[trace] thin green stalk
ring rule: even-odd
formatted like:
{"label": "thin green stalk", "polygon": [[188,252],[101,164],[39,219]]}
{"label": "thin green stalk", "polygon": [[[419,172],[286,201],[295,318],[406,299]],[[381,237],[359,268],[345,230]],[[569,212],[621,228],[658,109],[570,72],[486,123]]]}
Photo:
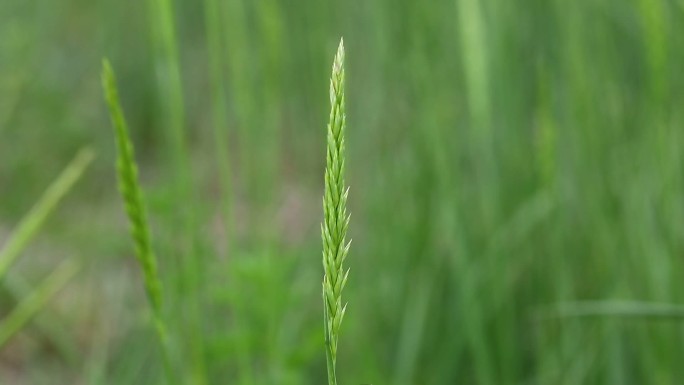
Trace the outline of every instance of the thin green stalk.
{"label": "thin green stalk", "polygon": [[684,318],[684,306],[675,304],[617,300],[598,300],[594,301],[581,301],[561,303],[541,310],[537,313],[538,318],[543,320],[550,319],[602,317],[635,318],[645,318],[680,319]]}
{"label": "thin green stalk", "polygon": [[463,63],[466,79],[468,106],[472,119],[477,126],[475,130],[481,130],[481,137],[477,140],[488,140],[491,135],[490,131],[490,106],[488,64],[488,56],[486,40],[486,29],[482,12],[482,5],[480,0],[457,0],[462,49],[464,50]]}
{"label": "thin green stalk", "polygon": [[73,260],[65,261],[44,280],[29,296],[22,300],[12,312],[4,319],[0,325],[0,348],[42,309],[53,296],[77,273],[80,268],[79,264]]}
{"label": "thin green stalk", "polygon": [[168,126],[169,141],[172,160],[178,173],[186,169],[186,155],[184,126],[185,118],[185,112],[182,82],[176,39],[173,6],[171,0],[149,0],[150,21],[153,27],[153,48],[155,52],[155,62],[160,94],[164,96],[163,108]]}
{"label": "thin green stalk", "polygon": [[479,203],[485,225],[489,227],[495,226],[498,219],[499,206],[498,187],[499,179],[494,146],[492,124],[492,114],[490,90],[490,45],[487,36],[487,27],[482,0],[458,0],[457,4],[462,54],[462,62],[465,78],[465,87],[472,137],[472,152],[471,157],[476,159],[478,179],[476,183],[482,198]]}
{"label": "thin green stalk", "polygon": [[334,60],[330,85],[331,110],[329,123],[327,127],[327,149],[325,179],[325,189],[323,202],[324,216],[322,227],[324,277],[323,282],[324,318],[326,356],[329,385],[337,385],[336,372],[337,344],[341,324],[347,305],[342,306],[341,294],[347,280],[349,270],[344,270],[343,263],[348,253],[350,243],[346,243],[346,234],[349,222],[349,216],[346,210],[346,205],[348,190],[345,186],[344,178],[345,170],[345,139],[344,135],[346,123],[344,92],[345,73],[344,68],[344,46],[341,40]]}
{"label": "thin green stalk", "polygon": [[23,218],[10,236],[4,247],[0,251],[0,280],[4,277],[8,270],[16,260],[21,252],[43,224],[49,215],[65,195],[70,191],[73,186],[80,178],[84,171],[94,158],[94,152],[89,148],[83,148],[75,157],[53,183],[49,186],[40,199]]}
{"label": "thin green stalk", "polygon": [[281,140],[279,126],[282,121],[281,100],[282,71],[284,67],[285,46],[283,39],[286,35],[283,25],[284,18],[281,2],[277,0],[264,0],[258,2],[257,15],[257,29],[259,38],[256,52],[258,60],[263,62],[263,69],[258,76],[264,80],[259,82],[256,90],[261,107],[257,119],[259,130],[252,129],[253,154],[259,157],[259,167],[255,169],[256,175],[253,195],[255,199],[258,230],[263,234],[256,234],[261,238],[260,242],[273,246],[273,240],[276,236],[272,232],[274,227],[269,225],[271,207],[278,188],[280,149]]}
{"label": "thin green stalk", "polygon": [[106,58],[103,62],[102,80],[106,98],[110,111],[112,122],[115,129],[118,153],[117,160],[117,170],[119,182],[119,188],[123,199],[130,224],[131,234],[135,247],[135,255],[142,267],[146,292],[151,307],[154,326],[159,340],[166,375],[168,383],[176,383],[171,364],[169,344],[166,325],[162,316],[162,288],[157,266],[157,259],[152,249],[150,232],[146,214],[146,208],[138,179],[138,171],[134,156],[134,148],[129,136],[128,129],[119,100],[114,73]]}
{"label": "thin green stalk", "polygon": [[232,211],[231,206],[230,163],[229,159],[226,110],[228,106],[225,83],[223,54],[223,40],[222,15],[218,0],[205,0],[205,18],[211,81],[212,103],[214,137],[221,190],[221,206],[223,213],[224,231],[229,249],[232,245],[230,236],[232,225],[230,217]]}
{"label": "thin green stalk", "polygon": [[174,173],[173,187],[177,209],[174,213],[173,223],[175,227],[173,236],[178,239],[178,265],[174,273],[179,276],[176,295],[182,299],[177,302],[189,310],[182,313],[183,331],[189,333],[185,340],[189,345],[188,351],[192,362],[191,369],[192,383],[199,385],[206,384],[206,365],[204,361],[204,343],[202,331],[201,298],[187,293],[198,293],[202,291],[199,286],[202,284],[203,258],[198,250],[201,245],[195,199],[192,187],[191,170],[189,166],[189,152],[186,145],[185,120],[186,119],[182,78],[175,24],[173,0],[148,0],[150,20],[153,30],[153,41],[154,57],[157,73],[157,85],[161,96],[164,120],[167,126],[169,159]]}

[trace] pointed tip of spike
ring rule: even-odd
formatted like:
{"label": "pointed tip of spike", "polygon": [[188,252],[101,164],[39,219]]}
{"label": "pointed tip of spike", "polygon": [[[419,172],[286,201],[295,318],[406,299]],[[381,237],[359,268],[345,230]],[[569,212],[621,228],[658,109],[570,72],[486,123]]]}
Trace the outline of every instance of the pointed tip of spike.
{"label": "pointed tip of spike", "polygon": [[344,60],[345,53],[344,44],[343,38],[341,38],[338,47],[337,53],[336,53],[333,67],[333,71],[335,74],[339,73],[342,68]]}
{"label": "pointed tip of spike", "polygon": [[101,83],[105,93],[105,99],[109,102],[107,103],[112,103],[114,98],[116,98],[117,91],[115,82],[116,83],[114,71],[110,62],[107,57],[102,58]]}

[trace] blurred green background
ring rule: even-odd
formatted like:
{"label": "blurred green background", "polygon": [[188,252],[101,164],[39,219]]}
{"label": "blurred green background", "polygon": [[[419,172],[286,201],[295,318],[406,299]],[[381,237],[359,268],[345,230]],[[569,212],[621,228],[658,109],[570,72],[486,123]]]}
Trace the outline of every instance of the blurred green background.
{"label": "blurred green background", "polygon": [[112,60],[137,152],[165,288],[166,306],[179,380],[185,384],[324,384],[325,374],[322,322],[320,229],[330,66],[340,35],[347,48],[347,156],[352,247],[348,261],[351,271],[345,295],[349,305],[339,342],[338,377],[342,384],[674,384],[684,377],[684,328],[681,311],[654,313],[650,304],[676,305],[684,301],[684,0],[452,0],[448,1],[354,0],[333,2],[313,0],[97,1],[1,0],[0,5],[0,249],[15,226],[82,146],[90,146],[98,157],[0,282],[0,322],[64,260],[78,260],[84,268],[0,349],[0,384],[164,384],[149,312],[116,185],[114,136],[102,96],[99,74],[102,56]]}

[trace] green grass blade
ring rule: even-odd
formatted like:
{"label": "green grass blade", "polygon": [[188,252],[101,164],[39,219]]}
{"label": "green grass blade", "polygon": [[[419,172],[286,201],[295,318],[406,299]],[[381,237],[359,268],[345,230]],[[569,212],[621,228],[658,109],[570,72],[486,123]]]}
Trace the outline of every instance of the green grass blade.
{"label": "green grass blade", "polygon": [[178,208],[170,213],[173,217],[171,221],[173,234],[179,241],[176,247],[177,251],[169,256],[178,258],[175,270],[171,273],[177,276],[177,286],[170,293],[178,300],[173,302],[188,310],[180,314],[180,333],[186,335],[182,340],[188,343],[187,350],[192,364],[188,365],[192,379],[188,380],[197,385],[207,384],[204,344],[202,329],[202,299],[187,293],[201,293],[202,273],[204,266],[203,256],[198,249],[202,246],[202,238],[199,232],[198,206],[194,192],[189,150],[186,141],[186,114],[178,35],[176,29],[174,2],[170,0],[148,0],[150,23],[153,28],[153,46],[158,88],[164,121],[166,128],[163,132],[167,141],[165,149],[173,171],[173,196]]}
{"label": "green grass blade", "polygon": [[230,162],[229,158],[227,125],[228,119],[226,111],[228,107],[228,102],[226,97],[225,74],[225,67],[223,59],[223,41],[224,29],[222,25],[221,8],[218,0],[205,0],[205,18],[207,39],[208,43],[209,67],[211,80],[212,105],[214,138],[216,149],[216,154],[221,190],[221,205],[223,213],[224,231],[229,249],[232,245],[230,234],[232,226],[230,217],[232,212],[231,205]]}
{"label": "green grass blade", "polygon": [[[36,334],[38,339],[45,341],[48,347],[55,351],[60,358],[70,365],[76,365],[82,358],[78,345],[71,337],[68,332],[67,325],[62,320],[41,318],[35,318],[31,325],[31,332]],[[12,306],[18,306],[23,298],[27,298],[35,289],[33,285],[28,282],[18,272],[14,272],[8,275],[2,283],[4,293],[8,298]]]}
{"label": "green grass blade", "polygon": [[134,156],[134,148],[129,136],[128,129],[119,100],[114,73],[108,61],[104,59],[103,63],[102,80],[106,99],[110,110],[112,122],[115,130],[118,153],[117,160],[117,171],[119,182],[119,188],[123,199],[130,224],[131,234],[135,248],[135,255],[142,267],[146,293],[151,306],[154,325],[158,336],[168,382],[173,384],[175,380],[171,367],[169,346],[166,325],[162,316],[162,289],[157,266],[157,259],[152,249],[150,232],[146,214],[146,209],[138,179],[138,171]]}
{"label": "green grass blade", "polygon": [[13,311],[4,319],[0,325],[0,347],[4,346],[10,338],[23,328],[46,304],[80,269],[80,265],[76,262],[72,260],[64,262],[46,278],[44,282],[27,297],[21,301]]}
{"label": "green grass blade", "polygon": [[149,0],[150,21],[153,27],[153,48],[155,52],[155,62],[160,94],[164,95],[163,108],[169,128],[168,132],[169,148],[174,165],[185,167],[187,157],[185,145],[185,134],[184,130],[185,118],[185,112],[181,72],[180,68],[172,0]]}
{"label": "green grass blade", "polygon": [[480,0],[457,0],[461,41],[463,51],[463,64],[466,77],[468,104],[470,113],[474,121],[479,125],[478,129],[483,130],[482,135],[489,136],[489,126],[490,112],[488,66],[487,40],[485,36],[486,28],[483,17],[482,4]]}
{"label": "green grass blade", "polygon": [[684,319],[684,306],[675,304],[612,300],[597,300],[595,301],[582,301],[562,303],[542,310],[538,312],[538,318],[545,319],[579,318],[590,317],[649,318],[678,319]]}
{"label": "green grass blade", "polygon": [[61,200],[71,189],[80,178],[84,171],[94,158],[94,153],[92,149],[85,148],[80,151],[53,183],[49,186],[40,199],[19,223],[0,252],[0,280],[2,279],[25,247],[34,236]]}

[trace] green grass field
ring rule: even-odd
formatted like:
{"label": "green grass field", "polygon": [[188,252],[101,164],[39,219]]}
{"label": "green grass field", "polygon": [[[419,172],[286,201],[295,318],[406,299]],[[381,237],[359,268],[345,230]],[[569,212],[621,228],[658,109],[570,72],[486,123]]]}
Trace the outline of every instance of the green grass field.
{"label": "green grass field", "polygon": [[[0,5],[0,385],[322,385],[328,381],[331,348],[327,327],[334,324],[336,385],[586,385],[672,385],[684,378],[684,189],[684,0],[441,0],[431,1],[381,0],[322,1],[312,0],[99,0],[1,0]],[[101,80],[103,57],[110,61],[128,130],[112,124]],[[332,63],[341,37],[345,37],[344,102],[329,93]],[[346,111],[342,169],[328,127],[332,104]],[[342,270],[334,253],[344,245],[344,202],[351,217],[346,240],[354,240]],[[322,299],[324,246],[329,297]],[[343,294],[333,285],[350,268]],[[333,319],[347,302],[343,324]],[[135,148],[134,158],[126,152],[128,140]]]}

